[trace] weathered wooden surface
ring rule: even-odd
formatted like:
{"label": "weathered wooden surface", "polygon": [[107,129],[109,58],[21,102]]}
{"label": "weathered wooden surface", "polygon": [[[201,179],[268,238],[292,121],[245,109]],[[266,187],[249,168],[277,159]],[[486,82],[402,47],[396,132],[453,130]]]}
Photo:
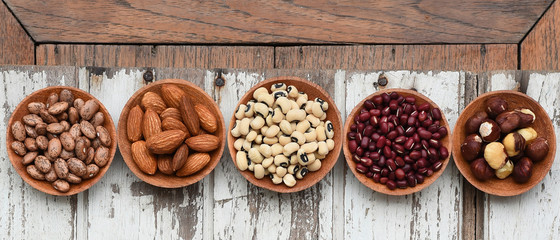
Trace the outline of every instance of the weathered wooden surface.
{"label": "weathered wooden surface", "polygon": [[522,70],[547,70],[551,71],[560,69],[560,61],[559,57],[560,51],[560,28],[559,24],[560,14],[560,1],[555,1],[520,44],[521,52],[521,60],[520,65]]}
{"label": "weathered wooden surface", "polygon": [[[510,198],[499,198],[486,195],[473,189],[461,176],[454,164],[450,164],[438,181],[419,193],[402,197],[387,196],[373,192],[359,183],[348,169],[342,156],[331,172],[314,187],[296,194],[279,194],[254,187],[239,174],[226,151],[215,171],[199,183],[185,188],[169,190],[153,187],[140,181],[128,169],[118,153],[108,172],[100,182],[87,191],[72,197],[51,197],[33,189],[22,181],[14,171],[5,155],[0,158],[0,186],[5,189],[0,207],[0,231],[10,238],[22,239],[42,235],[56,238],[101,239],[107,238],[164,239],[269,239],[377,239],[497,239],[535,233],[518,229],[548,229],[535,235],[537,239],[557,238],[560,223],[554,219],[559,215],[558,182],[558,160],[553,166],[551,172],[538,187],[523,195]],[[303,70],[246,70],[226,69],[218,70],[155,68],[153,72],[156,80],[170,77],[188,79],[206,90],[219,104],[227,123],[238,100],[253,84],[266,78],[283,75],[293,75],[307,78],[319,84],[332,95],[344,118],[359,100],[380,88],[377,84],[377,77],[382,73],[389,79],[388,87],[414,88],[431,98],[441,107],[452,125],[468,102],[480,93],[491,90],[520,88],[539,101],[551,115],[557,130],[560,126],[560,113],[557,113],[560,84],[560,73],[532,74],[518,71],[473,73],[465,72],[438,72],[327,70],[323,71]],[[5,129],[10,113],[26,94],[48,85],[60,84],[76,86],[90,92],[105,104],[116,122],[120,114],[120,110],[130,95],[146,83],[143,78],[144,68],[4,67],[0,67],[0,83],[1,127]],[[219,74],[227,81],[225,86],[217,87],[213,81]],[[467,203],[469,195],[475,197],[474,203]],[[467,204],[475,204],[474,208],[464,209]]]}
{"label": "weathered wooden surface", "polygon": [[442,43],[518,43],[552,1],[513,0],[469,1],[454,0],[446,1],[429,0],[415,1],[410,0],[356,1],[283,1],[279,0],[265,1],[161,1],[155,2],[146,0],[124,1],[110,0],[96,5],[84,0],[70,2],[61,0],[46,1],[30,0],[6,0],[7,4],[15,13],[36,41],[41,42],[156,43]]}
{"label": "weathered wooden surface", "polygon": [[34,64],[34,42],[27,34],[14,16],[10,12],[4,3],[0,1],[0,65],[7,65],[12,64],[25,65]]}

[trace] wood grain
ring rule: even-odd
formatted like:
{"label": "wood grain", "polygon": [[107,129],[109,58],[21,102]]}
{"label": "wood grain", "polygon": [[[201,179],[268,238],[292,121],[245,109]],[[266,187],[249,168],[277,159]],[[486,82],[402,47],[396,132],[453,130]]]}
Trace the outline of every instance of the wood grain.
{"label": "wood grain", "polygon": [[338,69],[348,69],[367,70],[371,69],[390,70],[408,69],[413,70],[450,70],[479,71],[517,68],[517,44],[492,44],[486,45],[475,44],[473,45],[372,45],[366,46],[362,45],[346,46],[310,46],[288,47],[276,47],[275,66],[279,68],[296,68],[313,69],[317,68]]}
{"label": "wood grain", "polygon": [[560,61],[558,57],[560,53],[560,27],[558,24],[560,20],[560,1],[555,1],[535,26],[528,34],[521,44],[521,60],[520,65],[522,70],[560,70]]}
{"label": "wood grain", "polygon": [[0,64],[7,65],[29,65],[34,64],[34,42],[23,29],[16,19],[10,12],[4,3],[0,1]]}
{"label": "wood grain", "polygon": [[177,1],[105,1],[100,4],[93,4],[85,0],[73,1],[55,0],[46,2],[37,0],[7,0],[8,6],[13,10],[37,42],[57,42],[140,43],[443,43],[518,43],[543,12],[552,0],[534,1],[530,0],[450,1],[425,0],[417,1],[410,0],[356,1],[335,2],[326,0],[314,1],[284,1],[280,0],[264,1]]}
{"label": "wood grain", "polygon": [[252,69],[273,68],[274,62],[274,47],[268,47],[236,46],[186,46],[164,45],[151,46],[149,45],[93,45],[71,44],[42,44],[37,46],[37,65],[59,65],[82,66],[111,67],[164,67],[187,68],[248,68]]}

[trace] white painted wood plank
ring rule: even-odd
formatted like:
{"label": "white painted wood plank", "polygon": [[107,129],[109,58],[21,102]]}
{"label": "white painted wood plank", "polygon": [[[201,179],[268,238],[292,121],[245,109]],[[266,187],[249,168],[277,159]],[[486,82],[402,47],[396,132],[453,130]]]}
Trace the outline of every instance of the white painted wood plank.
{"label": "white painted wood plank", "polygon": [[[36,190],[22,180],[10,163],[7,154],[1,154],[0,159],[0,200],[0,234],[2,238],[23,239],[30,239],[40,236],[48,236],[53,239],[70,239],[75,237],[76,215],[76,197],[58,197],[49,195]],[[54,68],[30,67],[0,67],[0,105],[2,109],[0,113],[0,128],[7,129],[7,125],[12,112],[23,98],[35,91],[51,85],[65,85],[76,86],[74,74],[74,68],[70,67],[53,69]],[[0,151],[6,153],[6,135],[4,129],[0,136]]]}
{"label": "white painted wood plank", "polygon": [[[461,219],[460,214],[462,206],[461,185],[461,177],[455,166],[451,163],[437,181],[427,188],[418,193],[407,196],[389,196],[374,192],[360,183],[348,168],[345,177],[344,205],[345,213],[345,239],[459,239]],[[385,72],[388,82],[387,88],[414,88],[434,101],[440,107],[447,118],[451,126],[455,125],[459,109],[463,109],[464,95],[464,73],[452,72],[420,73],[405,71],[394,71],[392,72]],[[357,103],[372,93],[378,90],[373,84],[377,82],[380,72],[347,72],[347,79],[346,116],[350,113]]]}
{"label": "white painted wood plank", "polygon": [[[560,207],[560,172],[559,151],[557,147],[556,157],[555,161],[548,175],[544,178],[542,182],[529,191],[521,195],[512,197],[504,197],[488,196],[486,203],[485,228],[485,238],[490,239],[558,239],[560,235]],[[560,73],[552,73],[544,74],[534,73],[529,75],[529,79],[527,89],[527,94],[539,102],[552,120],[555,129],[556,141],[560,142]]]}

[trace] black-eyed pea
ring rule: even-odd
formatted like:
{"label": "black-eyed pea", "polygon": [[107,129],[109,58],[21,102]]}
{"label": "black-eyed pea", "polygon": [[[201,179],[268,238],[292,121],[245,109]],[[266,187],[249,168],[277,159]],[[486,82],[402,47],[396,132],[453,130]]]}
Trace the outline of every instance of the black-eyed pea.
{"label": "black-eyed pea", "polygon": [[241,122],[240,120],[236,120],[236,122],[235,122],[233,127],[231,131],[232,136],[237,138],[241,136],[241,134],[239,130],[240,130],[240,122]]}
{"label": "black-eyed pea", "polygon": [[312,111],[313,103],[315,102],[311,101],[307,101],[305,104],[305,105],[304,109],[307,114],[311,114],[314,112]]}
{"label": "black-eyed pea", "polygon": [[284,146],[279,143],[277,143],[272,145],[271,146],[271,152],[273,157],[283,153]]}
{"label": "black-eyed pea", "polygon": [[298,163],[303,166],[305,166],[309,164],[310,162],[309,155],[302,149],[298,149],[296,156],[297,154]]}
{"label": "black-eyed pea", "polygon": [[258,149],[261,154],[263,157],[268,158],[272,156],[272,153],[271,146],[267,144],[261,144]]}
{"label": "black-eyed pea", "polygon": [[288,98],[289,97],[296,99],[299,95],[298,91],[296,87],[292,85],[291,85],[287,87],[286,90],[288,94]]}
{"label": "black-eyed pea", "polygon": [[254,171],[254,168],[255,164],[251,161],[248,159],[248,164],[247,169],[250,171]]}
{"label": "black-eyed pea", "polygon": [[272,94],[275,100],[281,97],[287,97],[288,95],[287,91],[283,90],[276,90],[278,91],[274,91]]}
{"label": "black-eyed pea", "polygon": [[258,134],[254,141],[254,143],[258,144],[262,144],[263,142],[263,137],[260,133],[259,136]]}
{"label": "black-eyed pea", "polygon": [[316,142],[310,142],[302,145],[300,149],[301,149],[307,153],[312,153],[316,151],[318,147],[318,143]]}
{"label": "black-eyed pea", "polygon": [[328,102],[327,102],[320,98],[315,98],[314,101],[319,103],[323,111],[327,111],[329,106],[328,107]]}
{"label": "black-eyed pea", "polygon": [[292,109],[292,105],[290,100],[285,97],[281,97],[276,100],[275,105],[277,105],[279,107],[283,114],[285,114],[290,110]]}
{"label": "black-eyed pea", "polygon": [[286,135],[281,131],[280,130],[276,136],[278,138],[282,137],[280,136]]}
{"label": "black-eyed pea", "polygon": [[318,147],[317,152],[319,155],[327,155],[329,151],[327,143],[325,141],[321,141],[317,143]]}
{"label": "black-eyed pea", "polygon": [[256,131],[252,130],[247,134],[246,139],[247,141],[252,142],[256,139],[257,135],[258,135]]}
{"label": "black-eyed pea", "polygon": [[281,155],[276,155],[274,158],[274,165],[278,167],[285,167],[285,168],[289,166],[289,160],[285,155],[279,154]]}
{"label": "black-eyed pea", "polygon": [[326,121],[325,124],[325,129],[326,135],[328,139],[332,139],[334,136],[334,127],[331,121]]}
{"label": "black-eyed pea", "polygon": [[265,158],[261,164],[263,167],[267,169],[268,172],[268,166],[269,168],[272,164],[273,166],[274,160],[274,158],[272,157],[267,157],[269,158]]}
{"label": "black-eyed pea", "polygon": [[267,168],[267,169],[269,173],[274,174],[276,173],[276,168],[278,167],[274,164],[273,164],[271,165]]}
{"label": "black-eyed pea", "polygon": [[297,143],[295,142],[291,142],[287,144],[284,147],[283,153],[285,156],[289,156],[294,153],[298,151],[300,147],[301,146]]}
{"label": "black-eyed pea", "polygon": [[292,142],[292,138],[289,136],[285,135],[281,135],[279,138],[279,143],[284,146],[291,142]]}
{"label": "black-eyed pea", "polygon": [[260,130],[265,124],[265,120],[264,118],[260,116],[256,116],[251,122],[250,125],[252,129],[256,130]]}
{"label": "black-eyed pea", "polygon": [[278,184],[282,183],[283,179],[284,178],[279,177],[277,174],[273,173],[269,175],[271,176],[270,177],[273,183],[277,185]]}
{"label": "black-eyed pea", "polygon": [[256,102],[257,101],[251,100],[246,104],[245,113],[245,117],[253,117],[255,112],[254,110],[254,106]]}
{"label": "black-eyed pea", "polygon": [[239,128],[239,132],[242,136],[246,136],[249,133],[250,129],[250,122],[253,120],[250,118],[246,118],[242,119],[238,126]]}
{"label": "black-eyed pea", "polygon": [[311,126],[310,122],[306,120],[304,120],[297,123],[296,128],[295,130],[299,132],[301,132],[303,133],[307,131]]}
{"label": "black-eyed pea", "polygon": [[315,160],[315,161],[307,166],[308,170],[314,172],[312,171],[316,171],[320,169],[321,167],[321,160]]}
{"label": "black-eyed pea", "polygon": [[314,154],[315,158],[316,159],[321,160],[327,157],[325,156],[327,155],[322,155],[317,153],[317,152],[312,153]]}
{"label": "black-eyed pea", "polygon": [[291,140],[299,145],[303,145],[306,141],[306,137],[305,137],[304,133],[298,131],[294,131],[291,135]]}
{"label": "black-eyed pea", "polygon": [[260,132],[263,136],[265,134],[269,127],[270,126],[265,126],[267,125],[263,126],[260,130]]}
{"label": "black-eyed pea", "polygon": [[236,164],[239,170],[243,171],[247,170],[250,160],[248,160],[247,155],[244,151],[238,151],[236,154]]}
{"label": "black-eyed pea", "polygon": [[298,158],[296,154],[294,154],[290,156],[290,165],[297,165],[298,163]]}
{"label": "black-eyed pea", "polygon": [[274,97],[272,94],[262,94],[257,97],[259,98],[256,98],[258,102],[263,103],[267,106],[273,106],[275,98]]}
{"label": "black-eyed pea", "polygon": [[305,111],[304,111],[300,109],[291,109],[286,115],[286,119],[288,122],[301,121],[305,119],[306,115]]}
{"label": "black-eyed pea", "polygon": [[287,135],[291,135],[293,131],[293,130],[290,123],[286,120],[282,120],[279,124],[279,127],[282,132]]}
{"label": "black-eyed pea", "polygon": [[245,142],[243,142],[241,150],[244,151],[248,152],[253,146],[253,143],[246,140],[243,141]]}
{"label": "black-eyed pea", "polygon": [[311,126],[312,127],[316,128],[321,124],[321,120],[313,115],[307,115],[306,118],[307,122],[308,120]]}
{"label": "black-eyed pea", "polygon": [[275,125],[273,121],[272,120],[272,114],[271,114],[267,116],[265,120],[266,123],[268,127]]}
{"label": "black-eyed pea", "polygon": [[312,113],[315,117],[320,118],[325,114],[321,107],[321,104],[318,102],[313,102],[311,109]]}
{"label": "black-eyed pea", "polygon": [[254,174],[255,178],[260,179],[264,178],[265,174],[265,170],[263,166],[260,164],[255,164],[254,167]]}
{"label": "black-eyed pea", "polygon": [[295,175],[297,179],[303,179],[304,176],[305,178],[305,176],[309,171],[307,167],[301,167],[303,168],[299,169]]}
{"label": "black-eyed pea", "polygon": [[288,172],[288,173],[292,174],[296,174],[299,170],[300,169],[299,165],[295,164],[294,164],[292,165],[291,165],[287,168]]}
{"label": "black-eyed pea", "polygon": [[287,168],[283,167],[279,166],[281,167],[277,167],[276,170],[276,174],[280,177],[282,177],[286,175],[287,173]]}
{"label": "black-eyed pea", "polygon": [[241,150],[243,146],[243,144],[245,140],[244,138],[239,138],[237,139],[236,139],[234,143],[234,147],[237,151],[241,151]]}
{"label": "black-eyed pea", "polygon": [[327,116],[327,114],[322,114],[324,115],[319,118],[322,122],[323,121],[326,120]]}
{"label": "black-eyed pea", "polygon": [[281,122],[285,117],[280,108],[275,108],[272,114],[272,119],[271,117],[272,122],[277,124]]}
{"label": "black-eyed pea", "polygon": [[267,89],[265,87],[261,87],[257,89],[253,92],[253,97],[254,99],[258,99],[258,95],[259,96],[262,94],[267,94],[269,93]]}
{"label": "black-eyed pea", "polygon": [[286,186],[291,187],[295,186],[297,182],[293,175],[291,174],[287,174],[283,177],[283,181]]}
{"label": "black-eyed pea", "polygon": [[245,104],[241,104],[237,109],[234,115],[238,121],[239,120],[240,120],[244,118],[245,116],[245,111],[247,110],[247,106]]}
{"label": "black-eyed pea", "polygon": [[293,131],[295,131],[295,130],[297,126],[297,122],[293,121],[295,122],[290,122],[290,125]]}
{"label": "black-eyed pea", "polygon": [[270,138],[276,137],[280,130],[280,129],[277,125],[273,125],[269,127],[265,133],[264,136]]}
{"label": "black-eyed pea", "polygon": [[264,168],[264,174],[265,176],[269,176],[270,174],[270,173],[267,168],[262,167]]}
{"label": "black-eyed pea", "polygon": [[248,152],[248,158],[253,162],[257,164],[261,164],[264,159],[264,158],[260,153],[257,148],[251,148]]}
{"label": "black-eyed pea", "polygon": [[296,100],[296,102],[298,105],[300,109],[301,109],[303,105],[307,103],[308,99],[308,98],[307,94],[303,93],[304,92],[299,92],[299,94]]}
{"label": "black-eyed pea", "polygon": [[271,138],[265,137],[263,139],[263,143],[270,145],[272,145],[276,143],[278,143],[278,138],[276,137]]}
{"label": "black-eyed pea", "polygon": [[327,139],[326,141],[328,148],[329,151],[332,151],[334,148],[335,144],[333,139]]}
{"label": "black-eyed pea", "polygon": [[271,91],[274,91],[272,92],[279,90],[286,90],[287,86],[283,83],[276,83],[271,86]]}
{"label": "black-eyed pea", "polygon": [[261,116],[262,118],[266,118],[269,114],[269,110],[267,105],[263,103],[259,102],[254,105],[254,109],[255,113],[257,116]]}
{"label": "black-eyed pea", "polygon": [[291,105],[291,109],[289,110],[294,109],[300,109],[299,105],[297,104],[298,103],[292,100],[290,100]]}
{"label": "black-eyed pea", "polygon": [[311,128],[310,130],[309,130],[305,133],[304,134],[306,141],[307,142],[313,142],[317,140],[317,132],[316,130]]}
{"label": "black-eyed pea", "polygon": [[318,126],[316,129],[317,137],[317,141],[325,141],[327,138],[325,128],[324,126]]}

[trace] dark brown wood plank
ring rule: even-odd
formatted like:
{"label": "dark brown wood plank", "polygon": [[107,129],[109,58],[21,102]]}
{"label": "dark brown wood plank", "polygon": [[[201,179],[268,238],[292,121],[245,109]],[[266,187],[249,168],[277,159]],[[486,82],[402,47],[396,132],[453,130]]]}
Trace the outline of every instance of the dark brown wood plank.
{"label": "dark brown wood plank", "polygon": [[158,43],[380,43],[518,43],[543,12],[552,0],[491,0],[487,1],[471,0],[380,0],[358,1],[302,0],[290,1],[279,0],[259,1],[236,0],[232,1],[153,1],[145,0],[127,1],[111,0],[94,4],[86,0],[67,1],[63,0],[42,1],[38,0],[5,0],[37,42]]}
{"label": "dark brown wood plank", "polygon": [[3,2],[0,2],[0,64],[5,65],[30,65],[34,63],[34,43],[14,17]]}
{"label": "dark brown wood plank", "polygon": [[520,65],[522,70],[560,70],[560,64],[559,56],[560,50],[560,28],[559,24],[560,18],[560,1],[555,1],[548,11],[544,14],[542,18],[535,26],[523,41],[521,44],[521,61]]}
{"label": "dark brown wood plank", "polygon": [[145,45],[91,45],[59,44],[42,44],[37,46],[37,65],[63,65],[109,67],[169,67],[192,68],[273,68],[274,62],[274,47],[232,46],[189,46],[161,45],[157,46]]}
{"label": "dark brown wood plank", "polygon": [[517,44],[494,44],[484,45],[477,44],[473,45],[372,45],[366,46],[362,45],[348,46],[312,46],[290,47],[276,47],[276,68],[297,68],[312,69],[316,68],[369,70],[373,69],[386,70],[402,69],[415,70],[455,70],[478,71],[505,69],[517,69]]}

